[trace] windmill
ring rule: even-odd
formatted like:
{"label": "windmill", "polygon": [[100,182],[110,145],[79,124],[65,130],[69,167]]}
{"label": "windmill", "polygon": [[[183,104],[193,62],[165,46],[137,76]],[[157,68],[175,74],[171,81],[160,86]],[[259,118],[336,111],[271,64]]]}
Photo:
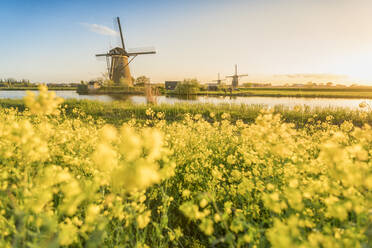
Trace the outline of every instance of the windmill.
{"label": "windmill", "polygon": [[232,86],[233,88],[237,88],[239,83],[239,78],[242,77],[248,76],[248,74],[246,74],[238,75],[237,70],[237,65],[235,65],[235,74],[231,76],[227,76],[227,78],[232,78]]}
{"label": "windmill", "polygon": [[[96,54],[96,57],[106,57],[108,72],[109,79],[113,81],[116,84],[120,84],[120,81],[123,77],[129,85],[133,85],[132,79],[130,71],[129,65],[138,55],[151,54],[155,54],[156,52],[154,49],[138,51],[128,52],[125,47],[122,30],[119,17],[116,18],[120,34],[121,42],[121,47],[116,47],[112,49],[107,53],[103,54]],[[129,61],[129,57],[133,57],[130,59]]]}
{"label": "windmill", "polygon": [[218,73],[218,79],[217,80],[213,80],[213,82],[217,82],[217,85],[221,85],[224,80],[225,79],[220,79],[220,73]]}

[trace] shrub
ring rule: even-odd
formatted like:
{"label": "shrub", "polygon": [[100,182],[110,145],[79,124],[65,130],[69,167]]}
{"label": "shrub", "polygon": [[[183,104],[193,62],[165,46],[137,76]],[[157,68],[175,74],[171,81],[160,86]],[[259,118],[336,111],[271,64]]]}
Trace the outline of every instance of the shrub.
{"label": "shrub", "polygon": [[185,79],[184,81],[178,84],[175,90],[178,94],[185,95],[190,95],[195,94],[199,91],[200,85],[200,83],[196,80],[198,79]]}

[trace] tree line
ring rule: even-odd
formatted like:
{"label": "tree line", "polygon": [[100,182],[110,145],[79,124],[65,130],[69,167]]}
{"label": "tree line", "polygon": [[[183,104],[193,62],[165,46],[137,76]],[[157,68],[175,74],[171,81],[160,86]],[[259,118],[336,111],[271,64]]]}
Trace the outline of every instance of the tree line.
{"label": "tree line", "polygon": [[1,79],[0,77],[0,86],[4,87],[17,86],[29,86],[34,85],[28,79],[24,79],[18,80],[13,78],[9,78]]}

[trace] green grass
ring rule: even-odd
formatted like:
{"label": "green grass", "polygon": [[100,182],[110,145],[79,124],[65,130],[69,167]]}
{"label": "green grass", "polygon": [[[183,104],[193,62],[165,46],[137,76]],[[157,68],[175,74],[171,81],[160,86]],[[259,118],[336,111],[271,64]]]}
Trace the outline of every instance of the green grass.
{"label": "green grass", "polygon": [[304,91],[323,92],[372,92],[372,87],[370,87],[366,86],[367,87],[317,87],[264,87],[244,88],[240,88],[240,90],[242,90],[265,91],[269,90],[270,91]]}
{"label": "green grass", "polygon": [[[215,119],[220,120],[223,113],[229,113],[232,121],[241,120],[247,123],[251,123],[256,119],[264,105],[238,105],[222,104],[218,105],[210,104],[192,104],[182,103],[178,104],[142,105],[136,105],[124,102],[115,101],[110,103],[106,103],[98,101],[68,99],[64,103],[67,115],[71,116],[75,115],[72,110],[76,108],[96,119],[100,118],[111,124],[119,125],[133,118],[145,121],[150,117],[146,115],[146,109],[151,108],[156,112],[164,112],[166,122],[173,122],[182,120],[185,114],[189,113],[193,115],[198,114],[202,115],[205,120],[213,120],[210,116],[211,112],[215,114]],[[332,115],[334,124],[342,124],[345,120],[352,121],[354,125],[361,126],[363,122],[372,125],[372,113],[360,110],[354,110],[346,108],[334,108],[330,107],[324,108],[320,108],[301,107],[295,110],[279,105],[274,108],[274,113],[280,113],[285,122],[295,123],[297,127],[302,127],[308,123],[311,117],[315,121],[325,121],[327,116]],[[4,99],[0,101],[0,107],[7,108],[13,107],[23,111],[25,107],[22,100]],[[366,115],[363,120],[361,115],[363,112]]]}
{"label": "green grass", "polygon": [[[244,96],[256,96],[279,97],[310,97],[333,98],[363,98],[372,99],[372,87],[344,88],[298,88],[280,87],[276,88],[274,87],[272,88],[242,88],[238,90],[231,93],[222,91],[200,91],[195,95],[202,95],[219,96],[223,95]],[[176,92],[172,91],[167,91],[166,94],[171,95],[176,95]]]}

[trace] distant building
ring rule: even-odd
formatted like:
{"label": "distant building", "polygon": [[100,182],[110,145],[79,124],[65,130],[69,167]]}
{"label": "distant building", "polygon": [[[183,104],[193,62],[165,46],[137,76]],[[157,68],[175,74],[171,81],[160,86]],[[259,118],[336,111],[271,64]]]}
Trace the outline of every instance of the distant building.
{"label": "distant building", "polygon": [[182,83],[179,81],[165,81],[165,89],[168,90],[175,90],[175,89],[179,83]]}
{"label": "distant building", "polygon": [[218,84],[208,84],[207,88],[209,92],[210,91],[218,91]]}

